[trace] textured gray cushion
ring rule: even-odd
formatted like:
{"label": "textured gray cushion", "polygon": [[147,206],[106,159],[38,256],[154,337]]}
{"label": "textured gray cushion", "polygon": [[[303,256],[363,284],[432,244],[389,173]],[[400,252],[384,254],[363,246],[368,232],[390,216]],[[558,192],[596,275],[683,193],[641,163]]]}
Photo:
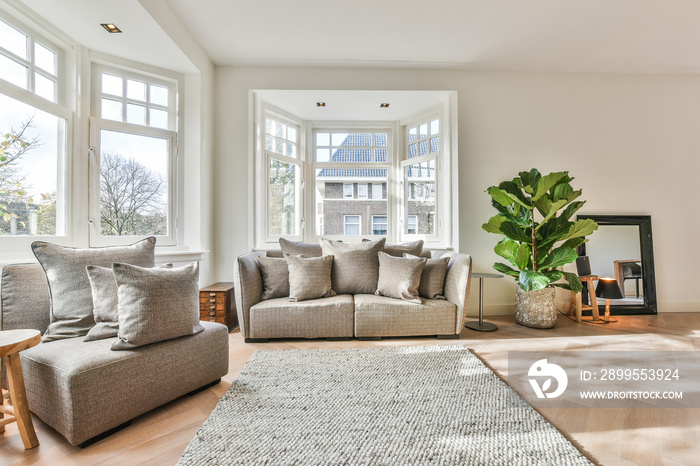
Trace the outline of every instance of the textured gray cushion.
{"label": "textured gray cushion", "polygon": [[186,335],[190,335],[200,332],[203,328],[199,323],[199,289],[198,285],[199,269],[197,262],[186,266],[170,269],[143,268],[119,263],[113,264],[113,271],[118,287],[118,307],[119,325],[118,338],[112,345],[112,350],[125,350]]}
{"label": "textured gray cushion", "polygon": [[358,243],[344,243],[323,238],[320,241],[322,249],[324,255],[333,255],[332,280],[333,290],[338,294],[356,294],[361,293],[374,294],[377,289],[377,285],[379,274],[379,267],[378,252],[384,250],[385,238],[375,241],[370,241]]}
{"label": "textured gray cushion", "polygon": [[376,295],[355,295],[355,337],[362,337],[407,336],[430,335],[454,335],[460,331],[462,323],[462,318],[456,305],[449,301],[423,299],[420,304]]}
{"label": "textured gray cushion", "polygon": [[287,259],[289,271],[289,301],[301,301],[311,299],[331,297],[335,294],[332,289],[331,274],[332,265],[334,260],[333,256],[327,256],[307,258],[288,255]]}
{"label": "textured gray cushion", "polygon": [[250,338],[320,338],[353,337],[354,317],[353,295],[342,295],[328,298],[315,299],[298,302],[291,302],[285,298],[280,298],[262,301],[250,308]]}
{"label": "textured gray cushion", "polygon": [[261,299],[269,299],[289,296],[290,292],[289,279],[289,271],[287,261],[282,258],[272,258],[259,255],[258,260],[263,282],[263,289]]}
{"label": "textured gray cushion", "polygon": [[[84,341],[93,341],[99,339],[117,337],[118,333],[118,286],[114,277],[112,268],[89,265],[86,269],[91,286],[93,306],[93,314],[96,324],[88,332]],[[172,268],[172,264],[164,264],[158,268]]]}
{"label": "textured gray cushion", "polygon": [[[398,257],[403,257],[404,254],[410,254],[416,256],[421,256],[423,252],[423,240],[418,240],[414,242],[404,243],[385,243],[383,251],[391,256]],[[362,239],[363,242],[371,241],[372,240],[366,239]]]}
{"label": "textured gray cushion", "polygon": [[115,261],[145,267],[153,267],[156,238],[150,237],[129,246],[79,249],[65,247],[38,241],[31,244],[34,254],[44,270],[48,281],[51,297],[51,308],[50,323],[41,340],[45,342],[86,335],[90,328],[94,325],[92,296],[91,287],[85,267],[91,265],[110,267]]}
{"label": "textured gray cushion", "polygon": [[420,282],[421,274],[427,259],[423,258],[401,258],[391,256],[383,252],[378,252],[379,264],[379,276],[377,289],[375,294],[404,300],[416,303],[421,303],[419,295],[418,289]]}
{"label": "textured gray cushion", "polygon": [[287,255],[292,255],[297,256],[302,255],[305,257],[320,257],[322,254],[322,250],[321,246],[317,244],[298,242],[291,241],[281,237],[279,240],[283,258]]}
{"label": "textured gray cushion", "polygon": [[[446,273],[450,258],[448,257],[442,257],[437,259],[428,259],[422,273],[418,290],[421,297],[432,299],[445,299],[443,292]],[[404,257],[417,257],[405,254]]]}

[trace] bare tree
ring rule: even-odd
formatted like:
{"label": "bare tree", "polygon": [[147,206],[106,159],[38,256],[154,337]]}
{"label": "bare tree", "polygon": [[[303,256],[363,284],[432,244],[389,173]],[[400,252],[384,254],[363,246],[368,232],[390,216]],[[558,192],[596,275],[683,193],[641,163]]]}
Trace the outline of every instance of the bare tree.
{"label": "bare tree", "polygon": [[157,173],[151,170],[134,159],[125,157],[120,154],[109,152],[102,152],[100,162],[100,173],[101,233],[108,236],[151,234],[163,235],[167,233],[167,227],[166,202],[163,197],[166,189],[166,181]]}

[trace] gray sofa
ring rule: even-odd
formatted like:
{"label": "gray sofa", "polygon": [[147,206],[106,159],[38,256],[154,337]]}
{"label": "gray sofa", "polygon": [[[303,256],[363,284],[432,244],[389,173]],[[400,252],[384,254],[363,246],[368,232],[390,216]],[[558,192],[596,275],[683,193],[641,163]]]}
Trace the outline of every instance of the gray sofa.
{"label": "gray sofa", "polygon": [[[140,415],[181,396],[218,381],[228,372],[228,329],[218,323],[200,322],[205,330],[197,334],[146,345],[132,350],[114,351],[110,349],[114,339],[107,339],[85,342],[83,337],[71,338],[40,344],[21,353],[21,357],[29,407],[41,419],[60,433],[73,445],[85,444]],[[0,329],[34,328],[44,332],[49,322],[50,296],[44,272],[39,264],[15,264],[3,267],[0,288]]]}
{"label": "gray sofa", "polygon": [[436,336],[440,338],[457,338],[463,326],[469,296],[471,279],[471,257],[466,254],[450,252],[443,255],[450,257],[444,288],[445,299],[421,299],[421,305],[398,299],[367,294],[353,295],[341,295],[298,302],[290,302],[288,298],[261,299],[263,282],[257,259],[261,255],[280,257],[279,251],[251,252],[238,257],[234,271],[237,310],[240,328],[246,342],[264,341],[271,338],[312,338],[345,339],[356,337],[362,339],[375,339],[394,336]]}

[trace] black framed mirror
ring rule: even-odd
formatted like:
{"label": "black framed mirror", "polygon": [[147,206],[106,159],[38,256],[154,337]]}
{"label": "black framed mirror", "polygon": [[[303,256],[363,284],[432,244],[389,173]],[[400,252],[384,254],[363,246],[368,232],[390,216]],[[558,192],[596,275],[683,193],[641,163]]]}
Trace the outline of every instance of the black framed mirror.
{"label": "black framed mirror", "polygon": [[[592,274],[602,277],[615,277],[623,293],[623,299],[611,300],[611,314],[623,315],[642,314],[657,314],[657,299],[656,295],[651,216],[645,215],[578,215],[577,219],[592,219],[600,225],[599,230],[591,235],[588,242],[579,247],[579,256],[589,256]],[[599,298],[598,306],[605,306],[605,301]]]}

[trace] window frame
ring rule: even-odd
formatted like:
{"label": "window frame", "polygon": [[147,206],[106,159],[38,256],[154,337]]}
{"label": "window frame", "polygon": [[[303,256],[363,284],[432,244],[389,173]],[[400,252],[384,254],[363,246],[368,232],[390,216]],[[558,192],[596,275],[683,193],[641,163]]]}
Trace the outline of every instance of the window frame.
{"label": "window frame", "polygon": [[[347,237],[351,237],[358,236],[362,235],[362,216],[359,214],[343,214],[343,230],[345,234],[343,236]],[[346,233],[348,225],[352,226],[357,225],[358,230],[359,234],[357,235],[350,235]],[[348,223],[348,217],[355,217],[358,219],[357,223]]]}
{"label": "window frame", "polygon": [[[371,235],[374,236],[385,236],[388,232],[388,216],[384,215],[372,215],[371,218]],[[386,226],[385,231],[385,233],[378,233],[380,234],[375,233],[375,225],[378,224],[383,224]],[[375,219],[378,218],[384,218],[384,222],[376,222]]]}
{"label": "window frame", "polygon": [[26,259],[25,251],[29,251],[31,243],[35,241],[47,241],[60,244],[72,244],[74,235],[73,222],[73,206],[70,168],[73,164],[73,134],[76,128],[74,114],[69,104],[68,97],[71,93],[72,78],[69,74],[69,64],[75,60],[75,53],[65,41],[54,35],[38,32],[43,29],[39,25],[31,26],[14,16],[7,14],[1,20],[28,37],[27,48],[30,58],[33,58],[36,42],[55,53],[56,75],[49,75],[55,84],[53,101],[47,99],[34,92],[34,72],[47,76],[47,72],[35,65],[33,60],[25,60],[11,53],[0,52],[7,57],[16,61],[20,60],[25,67],[30,62],[27,73],[27,89],[0,78],[0,93],[6,96],[63,120],[64,126],[62,134],[59,133],[57,142],[59,149],[56,171],[56,192],[57,196],[56,211],[56,235],[0,235],[0,251],[4,259],[0,264]]}

